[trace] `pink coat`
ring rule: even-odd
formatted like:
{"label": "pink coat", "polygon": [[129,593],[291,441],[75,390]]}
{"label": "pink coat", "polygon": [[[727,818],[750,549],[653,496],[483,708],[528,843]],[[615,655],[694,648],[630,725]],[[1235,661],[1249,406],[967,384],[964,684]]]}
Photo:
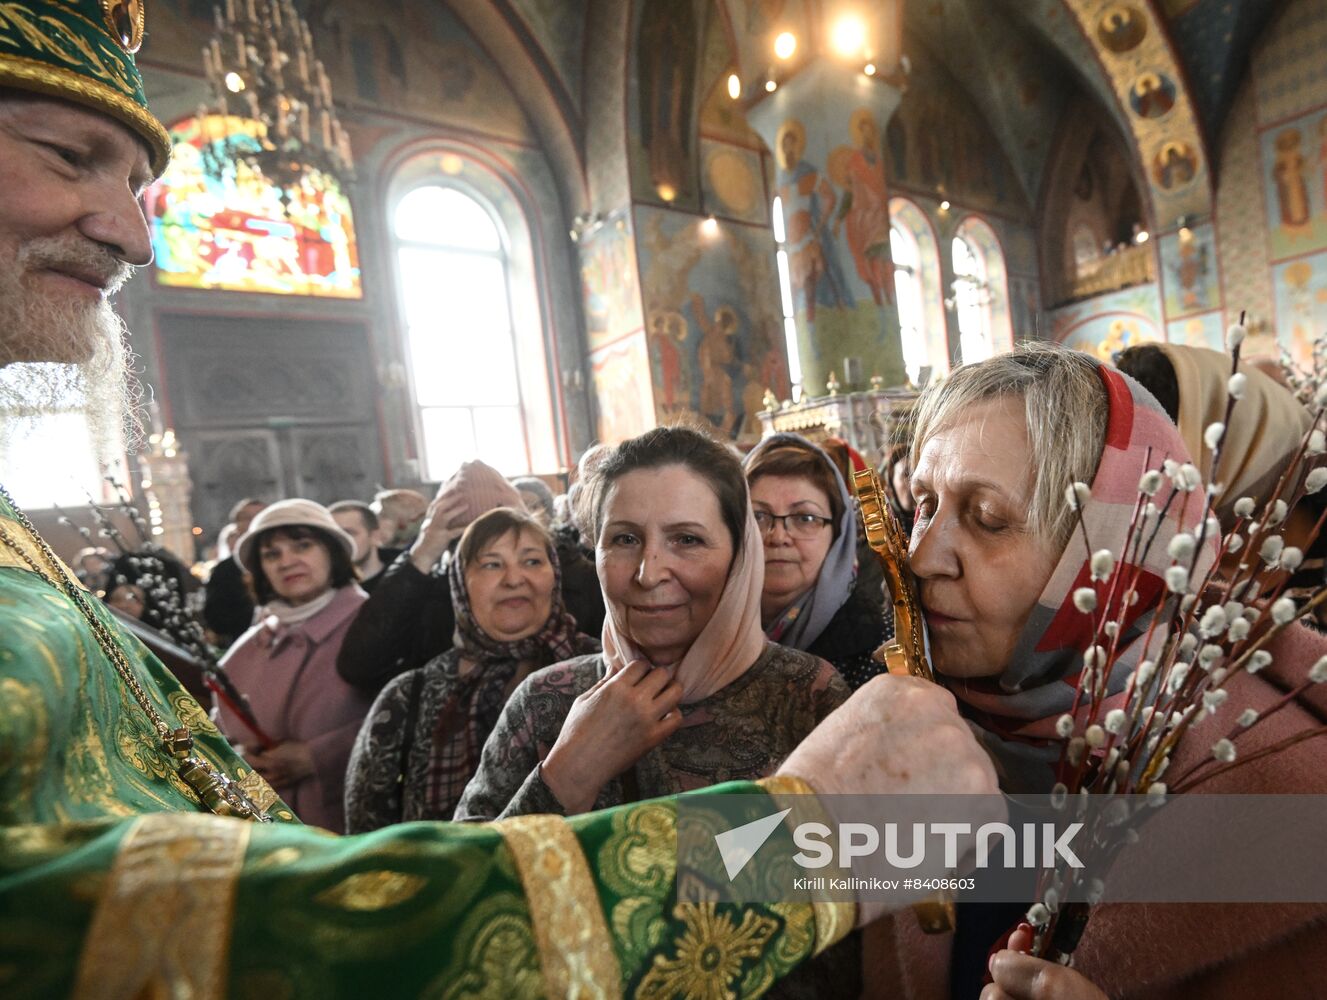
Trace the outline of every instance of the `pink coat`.
{"label": "pink coat", "polygon": [[[274,626],[275,618],[249,628],[229,651],[221,663],[240,692],[246,695],[257,721],[275,742],[298,741],[309,744],[315,765],[315,774],[297,783],[275,789],[303,822],[342,834],[345,830],[343,801],[345,774],[352,745],[372,702],[338,677],[334,663],[345,635],[366,595],[356,586],[341,587],[327,607],[307,621],[290,627]],[[249,729],[231,712],[220,706],[216,714],[219,727],[234,744],[254,747],[258,744]]]}
{"label": "pink coat", "polygon": [[[1317,995],[1327,980],[1327,904],[1108,904],[1094,909],[1073,964],[1114,1000],[1133,998],[1228,1000],[1257,996],[1294,997]],[[909,911],[880,921],[866,928],[864,946],[866,996],[884,998],[949,998],[950,935],[925,936]],[[1327,637],[1296,625],[1269,647],[1275,662],[1261,674],[1233,679],[1229,703],[1214,717],[1192,729],[1169,768],[1167,777],[1183,775],[1210,754],[1210,746],[1230,729],[1235,715],[1248,706],[1263,711],[1304,679],[1309,667],[1327,651]],[[1327,736],[1310,738],[1228,773],[1200,780],[1191,791],[1250,794],[1327,794]],[[1321,728],[1327,720],[1327,686],[1319,684],[1235,741],[1242,758],[1304,730]],[[1129,863],[1125,852],[1116,865]]]}

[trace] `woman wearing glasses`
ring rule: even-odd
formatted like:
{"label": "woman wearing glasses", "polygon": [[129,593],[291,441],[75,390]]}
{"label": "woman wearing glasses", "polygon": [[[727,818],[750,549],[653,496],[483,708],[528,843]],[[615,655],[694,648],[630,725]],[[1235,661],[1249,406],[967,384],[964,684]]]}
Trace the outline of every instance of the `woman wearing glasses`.
{"label": "woman wearing glasses", "polygon": [[761,600],[761,622],[768,639],[808,652],[832,663],[852,687],[857,687],[883,669],[870,655],[892,632],[892,612],[885,611],[883,594],[877,586],[864,585],[857,575],[857,512],[840,472],[822,449],[796,434],[777,434],[763,440],[746,458],[745,467],[755,517],[763,542],[765,566]]}

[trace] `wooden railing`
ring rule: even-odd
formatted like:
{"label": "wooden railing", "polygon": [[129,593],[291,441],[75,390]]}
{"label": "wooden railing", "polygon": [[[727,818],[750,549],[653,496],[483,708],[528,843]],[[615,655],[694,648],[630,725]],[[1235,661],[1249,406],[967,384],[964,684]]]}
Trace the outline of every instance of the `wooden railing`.
{"label": "wooden railing", "polygon": [[1086,266],[1070,285],[1070,297],[1075,300],[1151,282],[1155,279],[1153,248],[1146,244],[1127,247]]}

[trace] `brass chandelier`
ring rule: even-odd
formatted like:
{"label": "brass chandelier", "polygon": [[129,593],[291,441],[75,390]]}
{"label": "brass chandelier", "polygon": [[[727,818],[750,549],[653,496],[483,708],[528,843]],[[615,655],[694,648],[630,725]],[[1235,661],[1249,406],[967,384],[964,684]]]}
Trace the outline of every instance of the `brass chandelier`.
{"label": "brass chandelier", "polygon": [[204,71],[213,92],[213,107],[199,109],[222,116],[223,122],[235,118],[252,120],[258,127],[241,128],[228,123],[222,136],[207,135],[203,147],[204,166],[215,176],[222,177],[231,165],[242,161],[279,189],[284,202],[311,171],[329,175],[345,187],[355,179],[349,137],[336,115],[329,78],[314,49],[311,32],[291,0],[226,0],[224,8],[215,8],[215,34],[202,51]]}

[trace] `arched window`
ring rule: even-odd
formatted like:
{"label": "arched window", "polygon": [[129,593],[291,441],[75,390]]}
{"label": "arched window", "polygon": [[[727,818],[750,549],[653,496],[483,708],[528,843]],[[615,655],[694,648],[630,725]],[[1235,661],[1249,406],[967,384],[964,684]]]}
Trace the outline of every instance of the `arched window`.
{"label": "arched window", "polygon": [[953,285],[955,309],[960,335],[961,358],[965,364],[987,359],[993,354],[988,308],[989,295],[985,265],[979,253],[961,234],[952,239],[952,258],[955,280]]}
{"label": "arched window", "polygon": [[781,197],[776,196],[773,200],[771,216],[776,244],[776,259],[780,291],[780,297],[788,359],[790,383],[795,387],[796,398],[800,397],[802,377],[788,256],[785,244],[786,236]]}
{"label": "arched window", "polygon": [[1013,331],[1003,253],[994,230],[983,219],[973,216],[966,219],[958,228],[951,244],[952,263],[955,277],[952,302],[960,335],[961,359],[966,363],[983,360],[1013,347]]}
{"label": "arched window", "polygon": [[413,186],[397,199],[391,218],[408,355],[423,447],[424,478],[447,479],[462,461],[479,458],[508,475],[530,472],[531,464],[515,350],[507,241],[491,207],[459,185],[438,181]]}
{"label": "arched window", "polygon": [[891,248],[896,274],[896,299],[903,338],[902,346],[909,376],[916,384],[921,368],[929,366],[933,375],[947,373],[949,369],[949,341],[942,294],[943,284],[939,251],[933,228],[922,209],[910,199],[897,197],[890,199]]}
{"label": "arched window", "polygon": [[928,354],[924,331],[925,327],[920,253],[916,240],[896,224],[891,226],[890,245],[894,268],[895,293],[905,367],[912,383],[917,384],[921,368],[927,364]]}

